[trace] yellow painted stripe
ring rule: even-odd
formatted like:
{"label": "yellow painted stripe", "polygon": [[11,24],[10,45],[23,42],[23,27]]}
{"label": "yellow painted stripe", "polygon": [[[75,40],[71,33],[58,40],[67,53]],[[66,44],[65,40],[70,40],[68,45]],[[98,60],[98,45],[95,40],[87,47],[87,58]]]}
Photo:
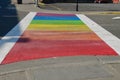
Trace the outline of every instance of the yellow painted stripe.
{"label": "yellow painted stripe", "polygon": [[28,28],[26,29],[31,30],[51,30],[49,31],[53,30],[56,31],[54,30],[60,31],[64,30],[62,31],[66,30],[65,31],[67,30],[70,31],[74,30],[72,31],[76,30],[74,31],[78,30],[76,31],[83,31],[81,30],[86,31],[92,31],[85,25],[46,25],[38,24],[40,25],[34,24],[30,24]]}

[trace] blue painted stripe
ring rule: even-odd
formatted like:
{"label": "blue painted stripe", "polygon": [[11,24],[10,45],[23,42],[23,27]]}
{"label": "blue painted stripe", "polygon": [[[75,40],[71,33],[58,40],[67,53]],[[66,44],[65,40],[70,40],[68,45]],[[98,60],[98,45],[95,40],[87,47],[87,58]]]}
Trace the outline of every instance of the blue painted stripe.
{"label": "blue painted stripe", "polygon": [[76,16],[36,16],[35,15],[34,20],[81,20]]}

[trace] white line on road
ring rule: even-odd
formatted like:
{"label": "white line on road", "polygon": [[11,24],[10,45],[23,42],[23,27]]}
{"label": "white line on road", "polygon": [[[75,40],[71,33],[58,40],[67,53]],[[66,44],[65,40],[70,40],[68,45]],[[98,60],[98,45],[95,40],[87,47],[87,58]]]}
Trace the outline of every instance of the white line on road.
{"label": "white line on road", "polygon": [[23,19],[9,32],[4,36],[6,37],[3,37],[0,41],[0,63],[2,63],[2,62],[13,46],[14,46],[16,42],[20,37],[25,30],[28,26],[32,20],[36,13],[37,12],[31,12]]}
{"label": "white line on road", "polygon": [[114,18],[111,18],[115,20],[120,19],[120,17],[113,17]]}
{"label": "white line on road", "polygon": [[111,33],[106,30],[96,23],[90,19],[86,16],[85,15],[77,14],[77,15],[89,28],[93,31],[105,42],[113,49],[120,55],[120,39],[115,36]]}

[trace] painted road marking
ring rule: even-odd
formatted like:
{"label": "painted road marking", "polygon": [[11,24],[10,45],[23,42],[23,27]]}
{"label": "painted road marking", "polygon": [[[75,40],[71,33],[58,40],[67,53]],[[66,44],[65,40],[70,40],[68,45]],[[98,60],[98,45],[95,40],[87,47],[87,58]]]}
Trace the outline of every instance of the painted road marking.
{"label": "painted road marking", "polygon": [[120,17],[113,17],[112,19],[116,20],[120,19]]}
{"label": "painted road marking", "polygon": [[5,37],[3,37],[0,41],[0,64],[9,52],[16,42],[20,37],[21,35],[30,23],[33,18],[34,17],[36,13],[30,12],[32,13],[30,13],[22,20],[9,32],[7,33]]}
{"label": "painted road marking", "polygon": [[83,15],[78,15],[80,14],[76,15],[81,18],[84,22],[85,23],[89,26],[89,28],[93,31],[103,40],[112,48],[120,55],[120,39],[115,36],[106,30],[96,23],[87,17]]}
{"label": "painted road marking", "polygon": [[[33,13],[33,12],[27,15],[26,18],[27,19],[23,19],[23,23],[21,23],[25,29],[19,34],[17,34],[18,38],[15,38],[15,41],[13,41],[10,43],[8,39],[7,42],[11,44],[11,48],[8,49],[7,52],[3,52],[4,56],[1,56],[1,64],[5,64],[14,62],[27,60],[45,58],[54,57],[69,56],[88,55],[117,55],[120,53],[118,49],[120,48],[120,46],[114,47],[118,44],[113,45],[112,42],[115,43],[119,43],[120,41],[119,39],[114,36],[110,33],[105,30],[100,26],[85,16],[81,14],[76,14],[78,15],[72,14],[59,14],[39,13]],[[111,37],[109,38],[104,38],[102,37],[107,37],[102,35],[101,32],[105,34],[103,35],[108,35]],[[4,45],[4,50],[6,46],[10,46],[8,44]],[[14,33],[16,30],[12,31],[10,32]],[[21,33],[23,35],[20,37]],[[15,44],[16,40],[18,42]],[[27,22],[27,25],[23,25],[26,24]],[[18,32],[17,30],[16,34]],[[14,37],[16,37],[15,34]],[[4,41],[4,39],[1,40]],[[2,52],[2,51],[0,52],[1,54]],[[18,39],[19,37],[19,41]],[[13,46],[14,44],[14,48]]]}
{"label": "painted road marking", "polygon": [[[114,11],[110,12],[109,11],[107,12],[100,12],[100,14],[104,14],[111,15],[115,15],[120,14],[120,12],[116,11],[112,12]],[[98,13],[99,13],[99,12],[98,11]]]}

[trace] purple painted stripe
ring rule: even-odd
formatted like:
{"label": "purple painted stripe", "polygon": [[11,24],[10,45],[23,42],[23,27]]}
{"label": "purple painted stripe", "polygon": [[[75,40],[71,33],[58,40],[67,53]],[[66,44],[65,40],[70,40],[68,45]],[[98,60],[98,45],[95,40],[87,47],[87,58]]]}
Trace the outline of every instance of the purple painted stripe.
{"label": "purple painted stripe", "polygon": [[47,13],[37,13],[36,16],[75,16],[75,14],[59,14]]}

